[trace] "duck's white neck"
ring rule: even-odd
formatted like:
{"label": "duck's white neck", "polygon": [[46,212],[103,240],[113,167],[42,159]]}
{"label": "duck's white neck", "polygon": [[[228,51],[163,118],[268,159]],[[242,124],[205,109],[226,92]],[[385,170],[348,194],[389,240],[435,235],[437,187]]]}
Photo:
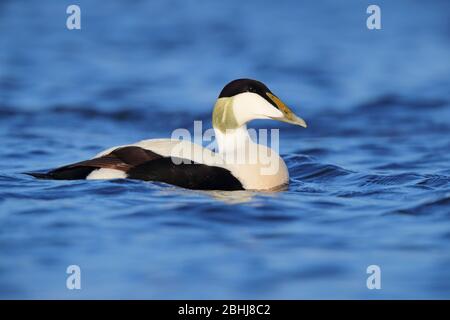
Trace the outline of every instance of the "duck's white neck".
{"label": "duck's white neck", "polygon": [[219,154],[233,153],[240,149],[249,147],[249,145],[254,143],[251,138],[248,132],[246,125],[243,125],[235,129],[228,129],[224,132],[214,127]]}

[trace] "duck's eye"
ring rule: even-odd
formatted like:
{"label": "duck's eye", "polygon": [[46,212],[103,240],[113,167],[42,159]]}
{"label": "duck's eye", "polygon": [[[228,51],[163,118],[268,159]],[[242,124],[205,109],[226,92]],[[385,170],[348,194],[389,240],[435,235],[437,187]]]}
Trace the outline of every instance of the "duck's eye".
{"label": "duck's eye", "polygon": [[249,87],[248,90],[250,92],[255,92],[255,89],[253,87]]}

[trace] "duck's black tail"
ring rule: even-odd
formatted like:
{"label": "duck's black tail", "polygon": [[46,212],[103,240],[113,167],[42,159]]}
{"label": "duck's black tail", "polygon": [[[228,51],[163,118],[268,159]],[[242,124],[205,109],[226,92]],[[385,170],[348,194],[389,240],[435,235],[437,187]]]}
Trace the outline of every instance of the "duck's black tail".
{"label": "duck's black tail", "polygon": [[50,175],[47,173],[31,172],[24,172],[23,174],[29,175],[36,178],[41,179],[51,179]]}
{"label": "duck's black tail", "polygon": [[86,166],[72,167],[68,166],[49,171],[45,173],[39,172],[26,172],[25,174],[32,176],[38,179],[57,180],[76,180],[85,179],[92,171],[96,169],[96,168]]}

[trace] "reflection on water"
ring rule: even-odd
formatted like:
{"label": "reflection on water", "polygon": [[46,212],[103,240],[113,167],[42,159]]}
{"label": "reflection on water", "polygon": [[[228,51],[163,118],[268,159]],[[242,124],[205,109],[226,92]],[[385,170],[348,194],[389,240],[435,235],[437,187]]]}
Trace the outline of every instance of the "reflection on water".
{"label": "reflection on water", "polygon": [[257,192],[247,191],[238,191],[234,192],[220,191],[206,191],[203,193],[209,196],[210,196],[216,200],[222,201],[229,204],[235,204],[248,202],[252,200],[256,193]]}
{"label": "reflection on water", "polygon": [[[253,191],[249,190],[239,191],[232,191],[234,192],[217,190],[209,191],[198,191],[200,194],[212,197],[216,200],[221,201],[228,204],[236,204],[250,202],[257,196],[271,197],[276,198],[278,192],[289,190],[287,185],[282,185],[271,190],[261,191]],[[196,192],[191,190],[188,192]]]}
{"label": "reflection on water", "polygon": [[[65,30],[65,3],[0,1],[0,40],[0,253],[0,298],[450,298],[449,270],[450,110],[448,1],[377,1],[382,11],[382,31],[368,31],[365,22],[367,4],[358,1],[311,3],[292,1],[260,4],[255,1],[200,2],[168,1],[104,2],[81,0],[82,28],[80,32]],[[167,137],[177,128],[193,129],[193,120],[203,120],[203,128],[209,128],[213,102],[225,83],[240,76],[261,79],[309,123],[306,131],[271,122],[254,122],[252,127],[280,128],[280,149],[290,171],[290,186],[276,192],[200,192],[140,181],[38,181],[20,172],[49,168],[88,158],[106,148],[150,138]],[[69,264],[80,265],[83,276],[81,292],[65,290],[66,269]],[[378,264],[382,271],[382,291],[366,289],[367,265]]]}

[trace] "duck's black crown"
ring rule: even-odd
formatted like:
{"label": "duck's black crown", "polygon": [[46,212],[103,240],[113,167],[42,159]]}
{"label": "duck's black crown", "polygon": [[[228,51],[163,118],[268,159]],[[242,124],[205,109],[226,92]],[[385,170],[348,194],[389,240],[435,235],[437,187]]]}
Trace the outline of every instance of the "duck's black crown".
{"label": "duck's black crown", "polygon": [[266,99],[267,95],[266,93],[272,93],[266,85],[259,81],[251,79],[236,79],[227,84],[222,90],[218,98],[230,97],[234,96],[238,94],[246,92],[250,92],[258,94]]}

